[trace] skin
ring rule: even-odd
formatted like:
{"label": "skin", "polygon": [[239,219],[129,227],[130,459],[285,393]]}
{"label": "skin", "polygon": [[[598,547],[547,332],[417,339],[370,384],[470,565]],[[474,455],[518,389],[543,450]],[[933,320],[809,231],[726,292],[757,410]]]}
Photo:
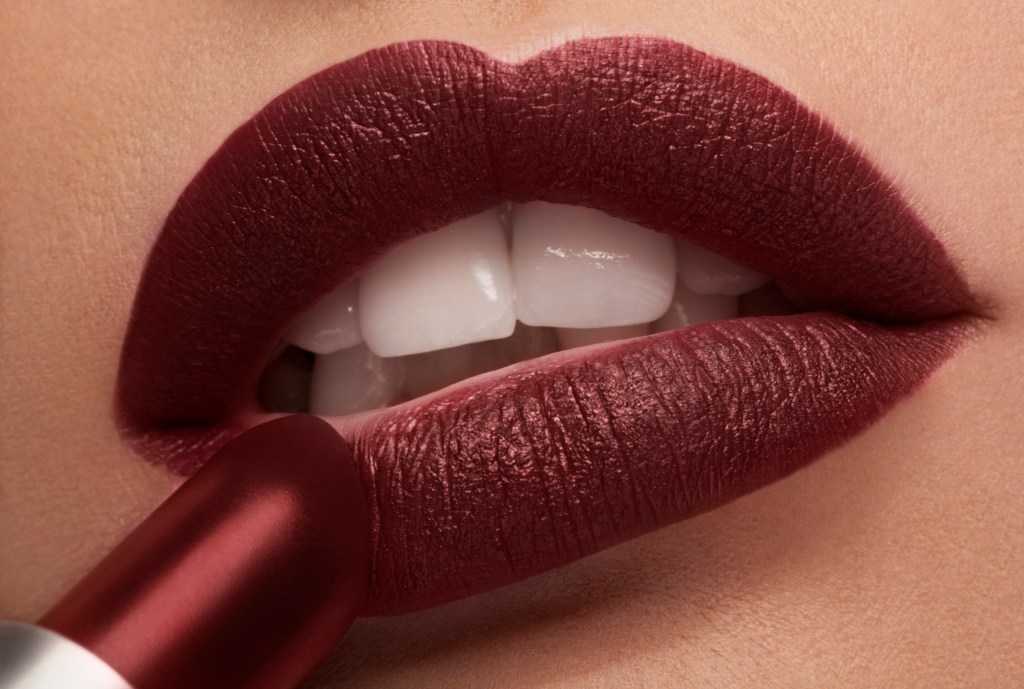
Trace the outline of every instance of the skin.
{"label": "skin", "polygon": [[111,404],[121,342],[145,254],[181,189],[229,132],[282,90],[326,66],[390,42],[419,38],[452,38],[510,60],[577,35],[652,33],[669,36],[762,73],[826,116],[892,176],[960,265],[983,304],[977,335],[914,395],[853,441],[788,479],[705,515],[512,587],[406,617],[360,621],[310,687],[484,686],[589,687],[1020,686],[1024,681],[1024,578],[1024,430],[1019,411],[1024,400],[1024,174],[1024,101],[1019,74],[1024,73],[1024,7],[1012,2],[673,2],[491,1],[242,3],[184,0],[175,3],[47,2],[13,0],[0,9],[0,173],[0,525],[0,618],[34,620],[176,485],[178,479],[132,455],[116,431]]}

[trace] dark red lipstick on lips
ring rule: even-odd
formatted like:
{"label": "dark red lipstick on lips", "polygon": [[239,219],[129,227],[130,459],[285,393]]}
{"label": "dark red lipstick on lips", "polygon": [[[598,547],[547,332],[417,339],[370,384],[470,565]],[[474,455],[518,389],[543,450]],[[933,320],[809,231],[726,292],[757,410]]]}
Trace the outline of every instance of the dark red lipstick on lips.
{"label": "dark red lipstick on lips", "polygon": [[574,356],[547,357],[369,416],[351,441],[372,511],[370,613],[413,610],[508,583],[722,504],[795,471],[868,426],[919,385],[962,341],[973,298],[945,250],[887,179],[851,144],[784,90],[746,69],[672,41],[645,36],[576,40],[512,65],[464,45],[430,40],[390,45],[331,67],[283,93],[231,135],[184,190],[157,239],[141,282],[123,352],[117,399],[125,430],[145,452],[187,475],[222,441],[261,419],[253,410],[257,378],[284,331],[319,298],[404,240],[502,203],[540,200],[591,207],[722,253],[813,297],[826,310],[798,315],[727,320],[608,345]]}

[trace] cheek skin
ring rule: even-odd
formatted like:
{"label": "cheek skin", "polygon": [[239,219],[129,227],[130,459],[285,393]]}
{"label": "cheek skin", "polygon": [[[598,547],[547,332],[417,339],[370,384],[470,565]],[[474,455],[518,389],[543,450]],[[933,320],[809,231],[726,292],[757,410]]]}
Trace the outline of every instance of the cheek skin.
{"label": "cheek skin", "polygon": [[502,57],[581,33],[659,33],[737,61],[787,88],[859,143],[900,186],[958,261],[991,315],[983,334],[878,425],[805,471],[723,508],[507,589],[407,617],[362,621],[312,686],[452,686],[481,677],[514,678],[517,686],[774,686],[898,684],[906,676],[930,686],[1012,686],[1024,682],[1024,668],[1011,647],[1024,633],[1021,572],[1024,562],[1020,407],[1024,388],[1024,269],[1020,206],[1024,56],[1015,47],[1024,26],[1024,10],[1009,3],[923,2],[912,6],[796,0],[784,3],[643,2],[627,10],[619,3],[475,2],[240,4],[191,1],[166,5],[8,2],[1,25],[0,140],[14,142],[0,159],[0,371],[0,617],[34,619],[177,482],[131,455],[114,427],[112,395],[120,347],[137,280],[151,242],[181,189],[226,135],[275,95],[314,71],[387,42],[427,37],[460,40]]}

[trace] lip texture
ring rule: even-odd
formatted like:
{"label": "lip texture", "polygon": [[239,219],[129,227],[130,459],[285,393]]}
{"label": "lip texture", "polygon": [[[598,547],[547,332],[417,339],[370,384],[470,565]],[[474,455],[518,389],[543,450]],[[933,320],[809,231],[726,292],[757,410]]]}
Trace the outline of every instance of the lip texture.
{"label": "lip texture", "polygon": [[369,418],[351,440],[373,514],[370,614],[416,609],[508,583],[729,501],[797,469],[860,431],[920,384],[962,341],[974,299],[944,249],[882,174],[855,148],[787,92],[744,68],[669,40],[649,36],[575,40],[517,64],[503,63],[463,44],[427,41],[389,45],[332,67],[289,89],[231,135],[186,188],[168,218],[143,275],[123,351],[117,396],[123,427],[144,453],[189,474],[224,440],[259,419],[253,407],[257,377],[283,332],[302,311],[394,244],[506,201],[540,200],[590,206],[734,257],[829,306],[826,312],[713,323],[525,364],[501,376],[477,380]]}

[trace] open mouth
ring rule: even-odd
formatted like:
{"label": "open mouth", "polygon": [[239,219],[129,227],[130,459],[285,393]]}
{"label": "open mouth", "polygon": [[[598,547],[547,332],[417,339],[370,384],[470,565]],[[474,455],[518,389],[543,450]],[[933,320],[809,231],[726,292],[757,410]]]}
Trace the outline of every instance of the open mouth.
{"label": "open mouth", "polygon": [[289,89],[231,135],[182,193],[150,255],[124,345],[117,397],[123,428],[146,455],[188,474],[232,435],[279,412],[310,411],[327,417],[353,445],[374,517],[370,614],[416,609],[509,583],[719,505],[786,475],[858,433],[913,390],[962,342],[974,300],[946,252],[894,188],[862,154],[787,92],[745,69],[669,40],[646,36],[575,40],[516,64],[504,63],[457,42],[423,41],[390,45],[336,65]]}
{"label": "open mouth", "polygon": [[406,242],[319,301],[294,324],[259,382],[258,398],[265,411],[341,416],[405,403],[474,376],[558,352],[742,316],[796,314],[809,300],[785,289],[766,276],[692,244],[583,207],[534,202],[492,209]]}

